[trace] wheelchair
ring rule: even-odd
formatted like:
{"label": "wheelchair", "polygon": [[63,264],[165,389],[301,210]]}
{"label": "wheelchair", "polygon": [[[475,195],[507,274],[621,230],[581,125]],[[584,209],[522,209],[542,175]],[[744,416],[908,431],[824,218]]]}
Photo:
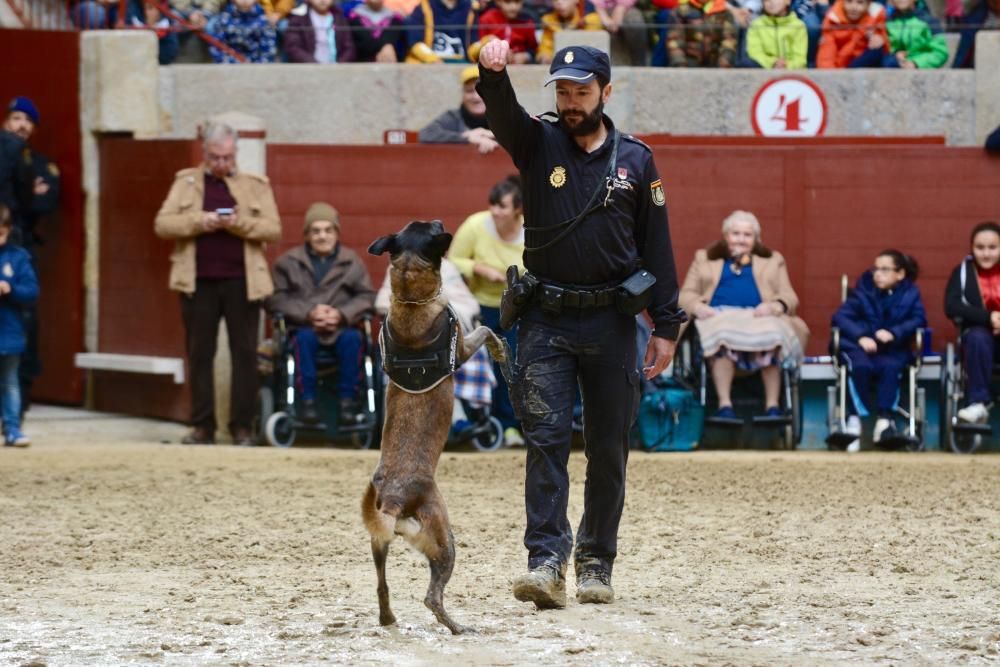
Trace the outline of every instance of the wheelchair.
{"label": "wheelchair", "polygon": [[[991,439],[992,427],[990,423],[970,423],[959,421],[957,415],[958,410],[964,406],[965,388],[965,375],[962,363],[962,340],[961,321],[956,321],[959,327],[960,333],[955,343],[947,344],[940,380],[941,385],[940,402],[940,447],[942,451],[947,450],[960,454],[971,454],[980,449],[983,444]],[[1000,364],[995,364],[991,374],[995,380],[1000,376]]]}
{"label": "wheelchair", "polygon": [[272,335],[270,349],[258,355],[258,371],[261,376],[261,384],[258,394],[255,429],[259,444],[268,444],[278,447],[289,447],[293,445],[299,432],[322,435],[333,441],[347,441],[359,449],[378,447],[383,419],[383,388],[378,348],[372,336],[372,318],[366,317],[358,326],[362,335],[361,379],[357,399],[360,410],[355,423],[340,425],[336,391],[337,361],[331,350],[321,347],[317,359],[318,381],[316,406],[321,418],[317,423],[306,423],[298,417],[300,406],[299,390],[296,384],[296,360],[294,347],[283,315],[275,315],[272,320]]}
{"label": "wheelchair", "polygon": [[741,442],[752,432],[765,432],[777,441],[779,449],[793,450],[802,440],[803,409],[801,398],[801,370],[798,364],[783,363],[781,367],[782,388],[779,395],[781,412],[780,416],[768,416],[759,414],[763,401],[763,396],[756,372],[737,372],[732,389],[733,407],[738,416],[734,419],[714,416],[718,403],[707,360],[703,354],[696,328],[692,323],[683,333],[678,344],[674,362],[673,376],[680,384],[693,390],[704,408],[706,433],[709,427],[731,433],[739,432]]}
{"label": "wheelchair", "polygon": [[[894,410],[896,418],[902,418],[905,424],[902,431],[894,430],[894,435],[875,443],[878,448],[887,450],[922,451],[925,446],[924,440],[927,418],[925,389],[918,386],[917,378],[923,362],[923,354],[927,332],[922,327],[916,331],[913,343],[913,362],[906,367],[905,382],[906,407],[900,406],[898,398]],[[827,418],[829,435],[826,440],[829,450],[844,450],[851,442],[860,436],[846,433],[847,411],[847,395],[849,380],[847,365],[841,355],[841,333],[838,327],[831,327],[831,353],[835,374],[835,384],[827,389]],[[843,275],[841,279],[841,292],[842,302],[848,297],[848,276]],[[904,393],[901,386],[900,394]]]}
{"label": "wheelchair", "polygon": [[487,452],[496,451],[504,444],[504,428],[500,421],[490,414],[490,406],[474,406],[471,402],[456,397],[453,415],[453,421],[446,445],[450,448],[471,445],[476,451]]}

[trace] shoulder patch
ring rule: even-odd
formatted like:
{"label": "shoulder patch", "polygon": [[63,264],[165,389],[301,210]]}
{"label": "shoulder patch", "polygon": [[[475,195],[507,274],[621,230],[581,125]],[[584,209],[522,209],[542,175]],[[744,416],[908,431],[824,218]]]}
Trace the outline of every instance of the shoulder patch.
{"label": "shoulder patch", "polygon": [[658,206],[663,206],[665,203],[665,197],[663,191],[661,179],[658,179],[650,183],[651,196],[653,203]]}
{"label": "shoulder patch", "polygon": [[642,147],[647,151],[651,153],[652,149],[645,143],[632,135],[628,134],[622,134],[623,138],[627,141],[638,145]]}

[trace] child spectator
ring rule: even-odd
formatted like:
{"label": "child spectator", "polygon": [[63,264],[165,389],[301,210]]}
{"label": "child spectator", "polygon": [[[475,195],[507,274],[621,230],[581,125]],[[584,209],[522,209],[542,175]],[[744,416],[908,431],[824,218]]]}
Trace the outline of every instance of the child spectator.
{"label": "child spectator", "polygon": [[807,66],[811,68],[815,66],[816,54],[821,37],[823,23],[830,6],[829,0],[792,0],[791,9],[803,22],[806,26],[808,38]]}
{"label": "child spectator", "polygon": [[367,0],[362,4],[358,5],[348,14],[348,22],[351,28],[359,62],[372,62],[395,63],[402,59],[401,29],[404,19],[399,13],[385,6],[383,0]]}
{"label": "child spectator", "polygon": [[806,67],[807,62],[808,40],[806,25],[795,14],[790,12],[790,0],[764,0],[763,5],[765,14],[752,22],[747,34],[747,55],[750,61],[749,65],[769,69],[801,69]]}
{"label": "child spectator", "polygon": [[510,45],[510,58],[512,64],[528,64],[533,62],[538,50],[534,22],[531,17],[524,12],[524,0],[495,0],[495,4],[482,13],[479,20],[480,45],[491,39],[499,39],[508,41]]}
{"label": "child spectator", "polygon": [[297,4],[296,0],[260,0],[261,7],[264,10],[265,16],[272,27],[279,28],[279,24],[285,21],[295,8]]}
{"label": "child spectator", "polygon": [[[256,0],[232,0],[218,16],[211,30],[212,35],[235,51],[246,57],[250,63],[275,63],[277,52],[276,29],[269,23],[261,6]],[[209,52],[216,63],[232,63],[239,62],[230,54],[212,45]]]}
{"label": "child spectator", "polygon": [[357,56],[351,29],[339,7],[333,4],[333,0],[308,0],[308,4],[296,9],[289,18],[284,43],[285,52],[289,62],[298,63],[321,63],[354,62]]}
{"label": "child spectator", "polygon": [[544,64],[551,63],[555,49],[555,34],[563,30],[603,30],[600,18],[590,5],[585,5],[582,14],[579,3],[575,0],[552,0],[552,11],[545,14],[541,17],[542,35],[537,54],[537,62]]}
{"label": "child spectator", "polygon": [[128,12],[128,26],[137,29],[151,29],[156,33],[158,40],[158,61],[160,65],[169,65],[176,59],[179,49],[179,38],[177,32],[173,30],[171,21],[161,13],[158,7],[153,4],[144,4],[141,12],[135,5],[129,5]]}
{"label": "child spectator", "polygon": [[870,0],[837,0],[826,16],[823,26],[823,33],[817,53],[817,68],[829,68],[882,67],[885,55],[889,54],[885,12],[881,5]]}
{"label": "child spectator", "polygon": [[643,15],[636,7],[636,0],[592,0],[595,10],[605,30],[610,34],[613,47],[616,42],[626,48],[632,66],[646,66],[646,53],[649,40],[649,36]]}
{"label": "child spectator", "polygon": [[884,58],[883,66],[911,69],[926,69],[943,67],[948,58],[948,46],[944,36],[933,34],[931,27],[915,13],[915,0],[891,0],[893,11],[887,20],[886,27],[889,38],[891,54]]}
{"label": "child spectator", "polygon": [[675,13],[675,22],[667,31],[667,51],[670,67],[712,67],[727,68],[735,66],[737,57],[738,35],[736,21],[724,0],[690,0],[680,4]]}
{"label": "child spectator", "polygon": [[21,356],[25,349],[26,341],[21,315],[22,307],[34,303],[38,296],[38,283],[27,251],[8,242],[12,228],[12,219],[9,209],[0,203],[0,386],[0,410],[6,446],[25,447],[30,446],[30,440],[21,430],[21,396],[18,375],[18,368]]}
{"label": "child spectator", "polygon": [[668,60],[666,48],[668,27],[675,21],[674,13],[678,5],[678,0],[651,0],[655,35],[650,64],[655,67],[663,67],[668,64]]}
{"label": "child spectator", "polygon": [[467,49],[478,40],[475,27],[476,11],[471,0],[422,0],[405,21],[405,40],[407,52],[405,63],[469,62]]}
{"label": "child spectator", "polygon": [[[853,291],[833,316],[832,324],[841,329],[840,354],[848,369],[849,391],[854,412],[848,419],[846,433],[860,437],[860,418],[870,414],[868,393],[873,379],[877,381],[876,405],[877,417],[872,437],[876,443],[893,433],[893,409],[897,401],[902,371],[912,358],[911,344],[917,329],[928,326],[919,288],[915,284],[919,268],[913,259],[897,250],[883,250],[876,258],[874,267],[861,275]],[[858,439],[848,445],[848,452],[857,452],[861,446]]]}

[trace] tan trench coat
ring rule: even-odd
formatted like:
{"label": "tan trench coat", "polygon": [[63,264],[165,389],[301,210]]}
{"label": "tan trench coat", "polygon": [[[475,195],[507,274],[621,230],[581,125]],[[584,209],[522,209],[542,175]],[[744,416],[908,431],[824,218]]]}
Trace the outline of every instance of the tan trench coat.
{"label": "tan trench coat", "polygon": [[[273,284],[264,251],[266,242],[279,240],[281,236],[281,225],[273,193],[266,177],[254,174],[239,172],[224,179],[239,208],[238,216],[230,231],[244,240],[244,256],[248,301],[263,300],[273,292]],[[175,240],[175,247],[171,256],[170,289],[192,295],[196,286],[196,238],[205,231],[201,226],[205,168],[200,166],[179,171],[155,220],[155,233],[161,238]]]}

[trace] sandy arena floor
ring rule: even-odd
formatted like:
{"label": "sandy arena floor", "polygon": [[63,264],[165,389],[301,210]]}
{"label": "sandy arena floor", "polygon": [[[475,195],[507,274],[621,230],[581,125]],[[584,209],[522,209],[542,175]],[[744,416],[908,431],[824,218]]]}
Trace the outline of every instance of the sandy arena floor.
{"label": "sandy arena floor", "polygon": [[[373,566],[357,503],[379,453],[313,448],[182,447],[161,442],[178,439],[183,430],[175,425],[38,407],[27,426],[36,443],[28,450],[0,450],[0,664],[79,665],[538,664],[822,665],[827,664],[997,664],[1000,660],[1000,456],[727,452],[633,456],[615,583],[618,600],[609,607],[580,606],[542,613],[511,598],[510,579],[523,568],[523,451],[445,454],[437,475],[451,513],[458,549],[456,571],[444,599],[455,618],[479,632],[453,638],[421,604],[429,576],[423,559],[399,541],[390,553],[389,584],[399,627],[379,628]],[[583,456],[574,454],[571,517],[580,517]]]}

